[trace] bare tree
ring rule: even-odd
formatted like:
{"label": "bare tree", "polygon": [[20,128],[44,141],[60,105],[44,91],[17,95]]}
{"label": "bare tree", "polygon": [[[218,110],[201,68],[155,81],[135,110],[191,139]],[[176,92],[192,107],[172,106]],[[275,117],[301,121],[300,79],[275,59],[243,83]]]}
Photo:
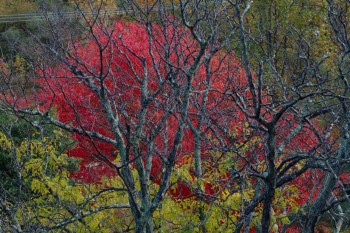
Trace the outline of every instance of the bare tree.
{"label": "bare tree", "polygon": [[[17,114],[29,120],[26,116],[40,116],[46,122],[78,135],[82,135],[95,152],[95,158],[115,170],[122,179],[127,191],[130,206],[136,226],[136,232],[154,232],[152,215],[164,198],[169,188],[171,176],[177,160],[182,153],[180,147],[183,143],[189,111],[189,103],[194,90],[194,79],[201,66],[209,66],[212,57],[229,41],[230,35],[224,43],[218,43],[220,33],[224,31],[216,26],[223,20],[220,11],[224,10],[221,0],[210,3],[195,3],[183,2],[170,4],[163,2],[144,7],[132,2],[124,8],[126,13],[139,22],[137,32],[144,36],[136,39],[142,40],[141,52],[136,52],[137,47],[130,45],[130,34],[125,32],[129,28],[108,28],[102,23],[98,9],[88,16],[82,12],[83,21],[81,26],[87,30],[82,33],[82,39],[88,42],[87,55],[81,55],[83,46],[76,42],[76,37],[71,38],[70,46],[66,48],[67,42],[63,41],[62,35],[54,21],[47,21],[52,37],[48,42],[36,39],[43,49],[36,51],[38,57],[43,59],[43,63],[37,63],[41,77],[40,85],[49,93],[50,99],[42,100],[40,90],[34,92],[34,99],[17,100],[17,94],[13,92],[6,93],[7,106]],[[156,159],[161,161],[160,187],[151,195],[150,187],[152,166]],[[73,117],[66,120],[52,116],[52,110],[59,98]],[[87,96],[74,96],[66,85],[78,84],[95,100],[89,103]],[[115,158],[101,149],[103,143],[110,144],[120,159],[120,163],[114,164]],[[84,118],[84,108],[93,111],[92,117],[98,120],[94,126],[90,117]],[[58,69],[54,70],[46,62],[48,51],[50,59],[57,60],[52,64],[59,64]],[[210,80],[213,75],[207,71],[207,91]],[[93,56],[95,64],[91,65],[90,60],[83,56]],[[102,125],[107,128],[101,132],[99,129]],[[138,92],[137,96],[126,96]],[[156,144],[161,142],[163,149]],[[197,164],[200,156],[196,155]],[[202,130],[199,122],[198,130]],[[163,134],[163,141],[159,141]],[[201,169],[198,163],[197,170]],[[203,104],[199,103],[200,109]]]}
{"label": "bare tree", "polygon": [[[147,1],[143,2],[126,0],[119,3],[123,16],[114,24],[107,23],[101,8],[92,8],[89,14],[79,8],[82,17],[76,31],[68,30],[68,26],[47,17],[47,32],[51,37],[42,39],[32,35],[38,46],[29,48],[37,76],[31,79],[32,94],[19,95],[12,87],[12,82],[6,81],[2,99],[2,108],[10,110],[33,124],[32,116],[39,117],[42,124],[51,124],[73,134],[86,155],[92,158],[95,171],[104,167],[115,172],[122,180],[124,188],[113,190],[127,195],[128,201],[95,210],[100,211],[109,208],[130,208],[137,232],[155,232],[153,214],[161,205],[169,190],[176,165],[185,153],[193,157],[194,175],[199,181],[208,172],[203,164],[209,150],[220,153],[217,164],[227,162],[223,157],[231,159],[232,165],[224,176],[228,181],[209,198],[199,183],[195,185],[187,184],[202,205],[198,211],[200,232],[207,232],[206,222],[210,214],[205,212],[205,206],[220,206],[222,193],[229,189],[229,196],[239,193],[244,194],[249,187],[255,191],[235,213],[236,220],[229,226],[236,232],[247,232],[253,227],[264,233],[270,232],[277,225],[283,233],[294,224],[305,225],[304,232],[312,232],[320,216],[336,207],[345,213],[340,204],[348,200],[345,185],[338,179],[348,161],[349,146],[347,85],[349,44],[347,34],[346,3],[342,9],[332,1],[328,1],[328,27],[343,52],[334,70],[331,56],[322,51],[316,51],[318,40],[316,36],[300,27],[274,5],[259,8],[259,1]],[[284,211],[290,220],[289,224],[277,222],[272,214],[279,208],[275,197],[294,182],[303,182],[310,187],[304,192],[310,196],[298,208],[299,214]],[[94,212],[75,211],[68,218],[49,229],[56,229],[81,220]],[[246,125],[249,132],[232,135],[236,124]],[[321,189],[317,182],[310,180],[316,174],[323,182]],[[341,216],[336,223],[339,232],[343,221]],[[254,226],[253,218],[259,217],[260,226]],[[334,136],[334,128],[340,129],[340,138]],[[241,145],[249,145],[244,151]],[[302,4],[295,9],[304,9]],[[320,19],[327,18],[325,13]],[[292,8],[292,3],[285,4]]]}
{"label": "bare tree", "polygon": [[[330,90],[329,95],[334,98],[338,107],[332,112],[336,121],[331,124],[338,124],[339,130],[339,146],[338,151],[334,152],[325,162],[325,166],[328,170],[319,194],[310,206],[307,213],[305,227],[303,232],[314,232],[315,227],[320,216],[334,207],[338,207],[340,217],[336,217],[336,232],[340,232],[343,219],[344,219],[344,213],[342,209],[339,205],[343,202],[348,202],[349,200],[345,186],[339,176],[346,168],[348,161],[350,148],[349,133],[349,102],[348,97],[349,59],[350,43],[348,35],[349,25],[348,11],[349,7],[348,2],[328,1],[328,18],[330,27],[333,32],[334,43],[339,46],[339,57],[336,58],[333,77],[334,86]],[[338,189],[344,196],[339,199],[333,195]]]}

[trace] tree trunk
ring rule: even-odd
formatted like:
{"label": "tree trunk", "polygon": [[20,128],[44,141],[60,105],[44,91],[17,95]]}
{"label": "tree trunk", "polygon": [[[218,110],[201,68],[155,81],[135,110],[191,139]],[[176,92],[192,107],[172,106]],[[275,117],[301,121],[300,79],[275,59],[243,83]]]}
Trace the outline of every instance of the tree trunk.
{"label": "tree trunk", "polygon": [[200,183],[203,181],[201,181],[202,175],[201,154],[201,136],[197,133],[194,139],[194,149],[195,169],[195,174],[197,178],[198,183],[197,184],[197,189],[198,189],[200,193],[198,198],[199,202],[199,221],[200,219],[199,228],[199,232],[203,233],[207,232],[205,224],[206,220],[205,208],[204,208],[202,192],[205,192],[205,190],[202,190]]}
{"label": "tree trunk", "polygon": [[153,217],[152,214],[146,214],[142,216],[138,219],[135,219],[136,227],[135,233],[153,233],[154,231]]}
{"label": "tree trunk", "polygon": [[273,126],[272,125],[268,132],[268,143],[267,172],[268,172],[265,183],[265,192],[264,190],[265,195],[263,203],[263,210],[261,224],[263,233],[269,233],[269,228],[271,220],[271,211],[273,199],[275,192],[276,174],[276,170],[274,162],[275,160],[275,130]]}

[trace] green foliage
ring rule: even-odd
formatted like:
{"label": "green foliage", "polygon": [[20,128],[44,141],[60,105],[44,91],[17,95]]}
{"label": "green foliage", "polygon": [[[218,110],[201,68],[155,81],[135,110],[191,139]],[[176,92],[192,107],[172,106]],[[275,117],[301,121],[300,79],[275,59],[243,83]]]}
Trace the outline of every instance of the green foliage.
{"label": "green foliage", "polygon": [[[132,221],[128,218],[130,214],[128,210],[116,209],[111,205],[121,202],[128,203],[121,180],[117,178],[105,179],[99,184],[86,185],[75,181],[70,178],[70,173],[78,169],[78,159],[68,157],[64,152],[71,140],[61,131],[54,129],[50,130],[50,134],[46,136],[38,133],[32,129],[26,133],[25,129],[26,123],[19,120],[18,124],[13,124],[11,134],[0,133],[0,153],[1,193],[0,198],[2,205],[0,209],[0,216],[7,227],[1,230],[12,231],[16,223],[25,231],[32,232],[60,228],[75,232],[83,232],[87,230],[95,232],[109,232],[128,228]],[[2,121],[8,123],[16,118],[14,117],[5,117]],[[9,194],[15,198],[8,198]],[[10,211],[5,211],[5,207]]]}

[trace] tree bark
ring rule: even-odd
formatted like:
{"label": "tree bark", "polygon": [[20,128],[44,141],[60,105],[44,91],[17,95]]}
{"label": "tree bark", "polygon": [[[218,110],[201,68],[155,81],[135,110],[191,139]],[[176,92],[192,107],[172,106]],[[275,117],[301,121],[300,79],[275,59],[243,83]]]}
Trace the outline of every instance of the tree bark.
{"label": "tree bark", "polygon": [[268,131],[268,141],[267,170],[267,177],[265,181],[265,195],[263,203],[263,210],[261,223],[262,227],[262,233],[268,233],[271,220],[271,214],[272,202],[274,197],[276,180],[275,156],[275,131],[274,126],[271,126]]}

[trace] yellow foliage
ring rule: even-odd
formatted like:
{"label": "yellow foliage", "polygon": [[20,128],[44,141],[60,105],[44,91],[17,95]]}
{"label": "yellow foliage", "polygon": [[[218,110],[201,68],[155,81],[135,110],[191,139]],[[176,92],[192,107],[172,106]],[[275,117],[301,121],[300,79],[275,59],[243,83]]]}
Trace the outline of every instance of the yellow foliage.
{"label": "yellow foliage", "polygon": [[0,146],[3,150],[7,150],[11,149],[12,145],[11,141],[6,137],[6,135],[0,132]]}
{"label": "yellow foliage", "polygon": [[[46,137],[41,140],[23,140],[19,145],[14,146],[4,133],[0,133],[0,150],[14,150],[21,167],[20,173],[25,186],[28,186],[31,198],[22,203],[17,213],[18,220],[24,222],[30,219],[41,222],[37,223],[49,228],[53,226],[57,223],[74,217],[74,211],[88,212],[101,207],[119,203],[129,203],[125,192],[120,192],[106,191],[94,197],[97,193],[108,187],[122,188],[122,183],[119,177],[114,177],[109,180],[105,180],[104,184],[90,184],[88,185],[76,183],[69,178],[69,171],[65,168],[69,165],[67,154],[57,152],[57,140],[63,136],[61,131],[54,131],[54,135],[50,138]],[[94,213],[88,214],[84,217],[85,223],[74,221],[65,227],[72,232],[86,232],[87,229],[93,232],[104,232],[119,231],[125,226],[130,223],[130,210],[108,209]],[[123,218],[116,217],[117,215],[124,216]],[[40,218],[36,218],[39,212]]]}
{"label": "yellow foliage", "polygon": [[15,0],[17,1],[9,0],[0,0],[0,14],[15,14],[32,12],[36,9],[36,5],[35,5],[34,1],[28,0]]}
{"label": "yellow foliage", "polygon": [[69,0],[68,2],[72,5],[77,5],[83,9],[89,10],[94,9],[99,9],[99,8],[103,10],[114,9],[116,8],[116,1],[114,0],[88,0],[90,1],[82,0]]}

